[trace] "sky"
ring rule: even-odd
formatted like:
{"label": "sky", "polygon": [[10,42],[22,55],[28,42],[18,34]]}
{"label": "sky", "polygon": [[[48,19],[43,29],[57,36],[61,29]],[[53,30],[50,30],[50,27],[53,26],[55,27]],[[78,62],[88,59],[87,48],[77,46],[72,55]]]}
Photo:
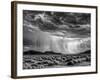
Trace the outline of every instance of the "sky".
{"label": "sky", "polygon": [[23,10],[23,39],[24,51],[34,50],[37,51],[43,52],[48,51],[52,51],[56,53],[69,54],[74,54],[86,51],[86,50],[90,50],[90,44],[91,38],[90,40],[91,34],[90,36],[91,30],[91,25],[90,17],[91,19],[91,14],[87,13],[81,13],[63,12],[53,12],[39,11],[35,11]]}

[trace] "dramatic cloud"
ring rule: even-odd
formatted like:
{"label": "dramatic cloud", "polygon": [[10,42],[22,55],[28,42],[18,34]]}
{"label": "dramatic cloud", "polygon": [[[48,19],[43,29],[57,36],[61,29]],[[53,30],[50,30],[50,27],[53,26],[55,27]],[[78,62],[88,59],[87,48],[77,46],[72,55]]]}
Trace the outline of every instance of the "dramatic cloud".
{"label": "dramatic cloud", "polygon": [[66,12],[68,13],[58,12],[52,12],[34,11],[30,11],[24,10],[23,13],[23,20],[24,18],[23,25],[23,37],[24,51],[33,50],[43,52],[47,51],[51,51],[57,53],[70,54],[74,54],[82,52],[89,50],[90,50],[90,40],[91,42],[90,35],[90,31],[91,27],[90,22],[90,14],[82,13],[74,13]]}

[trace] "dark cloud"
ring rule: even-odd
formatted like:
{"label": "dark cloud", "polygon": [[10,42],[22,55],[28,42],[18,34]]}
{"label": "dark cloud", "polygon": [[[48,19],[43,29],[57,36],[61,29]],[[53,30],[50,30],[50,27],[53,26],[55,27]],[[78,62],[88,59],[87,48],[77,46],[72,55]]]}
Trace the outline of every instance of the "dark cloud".
{"label": "dark cloud", "polygon": [[[29,49],[29,46],[31,46],[30,48],[34,50],[35,50],[36,46],[35,48],[35,45],[43,46],[41,47],[36,49],[42,51],[45,51],[45,49],[50,50],[48,46],[46,46],[51,44],[51,38],[52,36],[59,37],[60,40],[60,37],[71,38],[72,38],[72,41],[74,41],[74,39],[79,38],[79,39],[90,38],[90,33],[92,32],[90,32],[91,26],[90,24],[91,20],[90,22],[91,15],[87,13],[79,13],[63,12],[53,12],[39,11],[35,11],[23,10],[23,43],[25,47]],[[59,47],[57,47],[59,42],[58,38],[57,39],[55,38],[57,41],[55,41],[55,39],[53,43],[55,47],[54,48],[57,52],[58,48]],[[88,44],[90,45],[90,39],[89,40]],[[58,41],[58,42],[57,44],[56,42]],[[84,44],[83,42],[82,44]],[[62,43],[63,45],[63,42]],[[65,43],[66,45],[66,42]]]}

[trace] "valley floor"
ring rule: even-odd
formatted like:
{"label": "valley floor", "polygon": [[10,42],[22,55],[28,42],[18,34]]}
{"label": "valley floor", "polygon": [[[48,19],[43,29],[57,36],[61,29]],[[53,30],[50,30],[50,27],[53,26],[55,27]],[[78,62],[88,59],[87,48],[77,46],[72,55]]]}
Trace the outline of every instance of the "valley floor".
{"label": "valley floor", "polygon": [[23,57],[23,69],[40,69],[43,68],[41,69],[46,68],[56,68],[69,67],[84,66],[90,66],[91,64],[91,57],[90,53],[86,54],[83,53],[83,54],[65,55],[59,54],[61,55],[57,54],[59,55],[55,54],[24,54]]}

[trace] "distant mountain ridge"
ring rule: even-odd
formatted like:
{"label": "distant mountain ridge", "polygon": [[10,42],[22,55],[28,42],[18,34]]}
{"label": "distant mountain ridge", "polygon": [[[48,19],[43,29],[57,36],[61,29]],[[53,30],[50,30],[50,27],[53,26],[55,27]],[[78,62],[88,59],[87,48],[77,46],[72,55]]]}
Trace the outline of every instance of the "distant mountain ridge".
{"label": "distant mountain ridge", "polygon": [[[76,54],[66,54],[56,53],[51,51],[47,51],[43,53],[44,52],[42,52],[31,50],[27,51],[26,51],[22,54],[27,55],[78,55]],[[81,53],[77,53],[80,55],[81,54],[90,54],[91,52],[91,50],[86,51]]]}

